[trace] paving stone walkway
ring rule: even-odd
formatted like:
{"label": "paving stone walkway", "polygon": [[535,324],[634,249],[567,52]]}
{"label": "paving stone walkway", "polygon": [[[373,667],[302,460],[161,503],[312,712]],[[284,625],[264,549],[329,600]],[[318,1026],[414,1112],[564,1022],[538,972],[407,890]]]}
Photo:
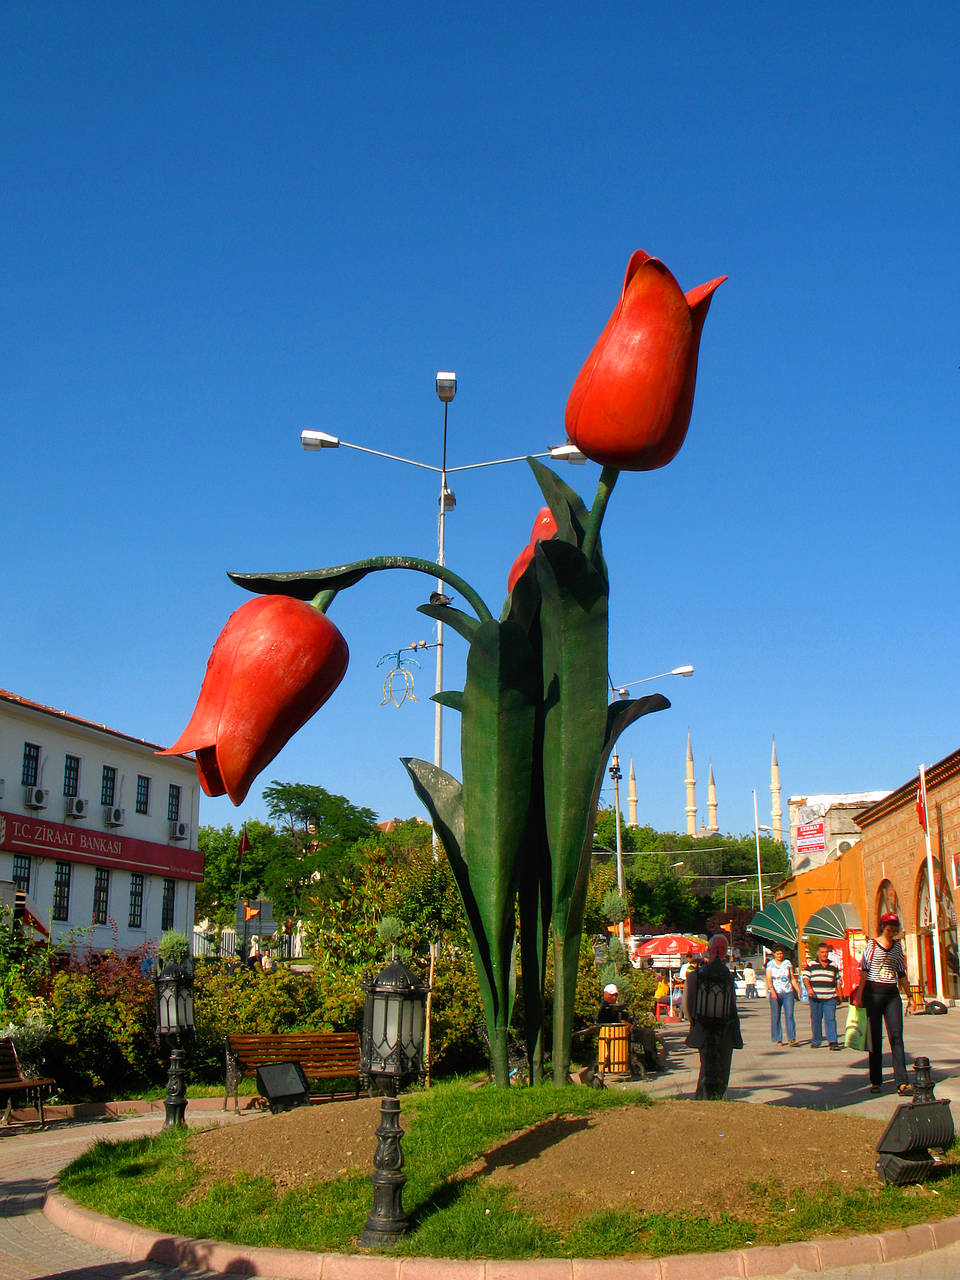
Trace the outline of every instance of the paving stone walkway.
{"label": "paving stone walkway", "polygon": [[[112,1251],[62,1232],[43,1216],[42,1207],[47,1181],[98,1138],[118,1139],[158,1132],[163,1112],[91,1122],[57,1122],[41,1132],[33,1128],[0,1129],[0,1280],[223,1280],[222,1274],[127,1260]],[[810,1051],[806,1009],[798,1009],[799,1046],[777,1050],[770,1044],[766,1001],[761,1000],[741,1009],[745,1049],[735,1055],[730,1097],[782,1105],[822,1106],[882,1117],[890,1116],[899,1102],[892,1090],[876,1098],[867,1091],[865,1056]],[[317,1280],[394,1280],[511,1280],[568,1277],[572,1280],[717,1280],[728,1275],[750,1275],[755,1280],[785,1273],[785,1266],[764,1273],[759,1255],[753,1264],[721,1264],[720,1259],[702,1255],[656,1263],[596,1262],[462,1263],[359,1257],[327,1260]],[[799,1256],[789,1274],[792,1280],[960,1280],[960,1243],[939,1250],[886,1262],[853,1262],[826,1270],[804,1270]],[[938,1096],[950,1098],[960,1132],[960,1010],[953,1010],[945,1017],[908,1019],[905,1036],[909,1063],[917,1053],[931,1057]],[[689,1096],[696,1083],[697,1055],[683,1046],[684,1027],[666,1026],[664,1035],[669,1047],[670,1070],[642,1086],[659,1095]],[[256,1123],[256,1116],[187,1108],[187,1120],[193,1125],[214,1123]]]}

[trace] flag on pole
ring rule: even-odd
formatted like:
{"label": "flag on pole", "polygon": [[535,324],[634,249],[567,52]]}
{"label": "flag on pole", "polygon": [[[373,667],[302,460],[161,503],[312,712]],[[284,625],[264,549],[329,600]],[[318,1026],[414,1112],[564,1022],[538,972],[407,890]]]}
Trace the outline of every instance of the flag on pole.
{"label": "flag on pole", "polygon": [[254,908],[249,906],[248,902],[244,901],[245,916],[244,918],[246,922],[260,914],[260,908],[258,907]]}
{"label": "flag on pole", "polygon": [[927,821],[923,770],[922,766],[918,778],[918,783],[916,801],[916,810],[919,824],[925,833],[927,832]]}
{"label": "flag on pole", "polygon": [[249,852],[251,848],[245,826],[243,826],[238,848],[238,854],[241,861],[244,853]]}

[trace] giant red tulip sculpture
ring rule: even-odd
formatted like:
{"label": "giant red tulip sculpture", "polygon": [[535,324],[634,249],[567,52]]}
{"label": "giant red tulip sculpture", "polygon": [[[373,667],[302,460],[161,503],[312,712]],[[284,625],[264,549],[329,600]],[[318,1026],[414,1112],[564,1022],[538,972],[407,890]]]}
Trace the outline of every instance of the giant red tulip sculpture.
{"label": "giant red tulip sculpture", "polygon": [[579,949],[597,801],[612,743],[632,721],[670,705],[660,694],[607,704],[608,579],[599,536],[605,508],[621,470],[649,470],[668,464],[683,442],[691,415],[702,326],[719,278],[685,295],[663,263],[639,251],[632,256],[617,307],[573,385],[565,414],[570,439],[603,467],[592,508],[536,459],[528,459],[546,503],[509,575],[509,595],[498,620],[470,585],[445,566],[412,557],[384,556],[310,572],[229,575],[241,586],[266,596],[236,611],[213,652],[196,711],[171,753],[196,750],[201,782],[210,795],[226,791],[239,804],[257,773],[335,688],[346,664],[346,645],[324,615],[335,596],[372,572],[407,568],[447,582],[474,614],[443,604],[422,605],[420,611],[449,625],[469,644],[464,689],[434,695],[461,714],[461,780],[421,759],[402,760],[443,841],[464,905],[488,1027],[496,1083],[508,1085],[507,1035],[514,999],[517,914],[532,1081],[542,1078],[544,983],[550,938],[554,949],[553,1078],[558,1085],[568,1080]]}
{"label": "giant red tulip sculpture", "polygon": [[343,637],[326,615],[309,604],[285,596],[264,596],[247,602],[232,614],[213,648],[194,713],[177,741],[161,755],[196,753],[200,784],[208,796],[227,794],[236,806],[244,800],[253,781],[301,726],[322,706],[338,686],[348,665],[348,649]]}

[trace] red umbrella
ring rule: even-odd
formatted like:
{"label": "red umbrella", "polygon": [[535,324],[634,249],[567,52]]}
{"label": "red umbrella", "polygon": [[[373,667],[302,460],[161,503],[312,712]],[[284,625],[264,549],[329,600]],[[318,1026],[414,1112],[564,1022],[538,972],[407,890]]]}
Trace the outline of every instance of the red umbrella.
{"label": "red umbrella", "polygon": [[693,939],[675,934],[666,934],[647,939],[638,946],[636,954],[642,957],[665,956],[677,956],[688,955],[705,952],[707,948],[707,944],[697,939]]}

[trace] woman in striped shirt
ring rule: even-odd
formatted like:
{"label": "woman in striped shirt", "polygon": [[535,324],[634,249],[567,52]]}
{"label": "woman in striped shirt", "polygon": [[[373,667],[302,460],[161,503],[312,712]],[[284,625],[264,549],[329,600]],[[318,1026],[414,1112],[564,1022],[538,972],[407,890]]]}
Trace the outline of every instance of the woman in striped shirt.
{"label": "woman in striped shirt", "polygon": [[861,1001],[869,1023],[869,1066],[870,1092],[881,1092],[882,1074],[882,1036],[885,1023],[891,1051],[894,1075],[898,1093],[904,1095],[913,1093],[913,1087],[907,1080],[903,1041],[903,1013],[900,995],[901,989],[907,998],[907,1012],[913,1012],[913,1002],[910,994],[904,953],[899,939],[900,921],[894,913],[886,913],[881,916],[881,934],[868,943],[861,960],[861,971],[867,976]]}

